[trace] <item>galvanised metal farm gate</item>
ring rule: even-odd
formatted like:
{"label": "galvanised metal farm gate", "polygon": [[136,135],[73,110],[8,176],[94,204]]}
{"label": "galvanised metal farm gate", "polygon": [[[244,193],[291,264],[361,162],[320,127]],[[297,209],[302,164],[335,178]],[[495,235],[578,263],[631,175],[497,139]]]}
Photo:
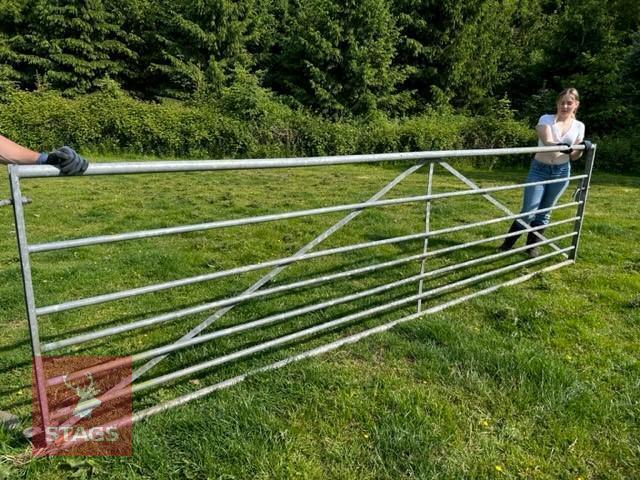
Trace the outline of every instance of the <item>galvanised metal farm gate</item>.
{"label": "galvanised metal farm gate", "polygon": [[[451,158],[491,156],[567,151],[565,146],[419,152],[284,159],[174,161],[92,164],[83,176],[260,169],[272,169],[380,162],[406,162],[412,165],[366,201],[235,219],[34,244],[28,242],[21,184],[24,179],[60,176],[57,169],[49,166],[8,166],[34,366],[37,399],[44,426],[73,423],[72,415],[93,408],[97,401],[104,403],[118,399],[126,386],[135,394],[264,351],[412,304],[418,304],[416,312],[342,338],[171,399],[137,412],[120,422],[133,422],[238,383],[253,374],[278,368],[293,362],[324,353],[403,323],[466,301],[527,280],[540,273],[575,263],[595,153],[595,146],[585,152],[585,173],[568,178],[579,182],[572,201],[524,214],[514,213],[493,197],[491,193],[562,181],[566,179],[481,188],[445,161]],[[290,256],[136,288],[49,305],[36,305],[30,265],[32,256],[44,252],[102,244],[320,215],[345,211],[343,218]],[[94,399],[54,411],[50,410],[46,388],[90,374],[98,374],[119,366],[124,360],[117,359],[63,377],[45,378],[42,366],[42,355],[64,348],[144,328],[154,327],[198,313],[214,311],[207,319],[170,344],[129,354],[128,360],[137,365],[131,378]],[[265,269],[271,269],[249,288],[235,296],[51,341],[42,341],[39,332],[39,320],[46,315]],[[521,221],[526,228],[523,232],[508,233],[432,250],[428,248],[428,239],[444,234],[469,230],[486,225],[507,223],[535,213],[575,207],[575,216],[548,224],[548,228],[567,223],[573,224],[573,230],[567,234],[547,238],[539,234],[540,246],[548,245],[550,252],[430,289],[422,288],[426,279],[511,256],[526,250],[527,246],[475,258],[434,270],[426,270],[426,260],[432,257],[504,239],[512,235],[540,230]],[[171,353],[220,338],[284,321],[291,318],[378,294],[409,284],[416,284],[416,294],[327,321],[146,380],[138,380]],[[370,273],[397,266],[420,263],[419,274],[300,308],[281,312],[214,331],[204,332],[236,305],[276,294]],[[366,210],[417,202],[425,205],[424,227],[417,233],[320,250],[313,249]],[[415,240],[423,240],[422,252],[384,262],[323,275],[269,288],[262,288],[289,265],[307,260]],[[503,213],[502,217],[435,230],[430,229],[431,203],[449,198],[473,195],[482,197]],[[542,268],[424,309],[422,301],[553,258],[559,261]],[[426,195],[383,199],[387,193],[406,178],[426,165],[429,170]],[[432,180],[435,165],[439,165],[463,182],[469,189],[432,194]],[[556,242],[570,238],[570,246],[560,248]],[[585,146],[573,146],[577,151]]]}

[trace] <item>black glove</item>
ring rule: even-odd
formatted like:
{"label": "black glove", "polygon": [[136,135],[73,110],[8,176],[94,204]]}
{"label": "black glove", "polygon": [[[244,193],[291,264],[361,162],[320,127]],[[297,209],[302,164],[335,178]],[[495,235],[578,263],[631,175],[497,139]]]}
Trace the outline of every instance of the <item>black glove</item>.
{"label": "black glove", "polygon": [[581,142],[582,143],[580,144],[585,146],[585,151],[588,151],[592,149],[593,147],[592,143],[590,140],[586,140],[586,139]]}
{"label": "black glove", "polygon": [[561,143],[557,143],[556,146],[564,146],[569,147],[569,150],[566,152],[562,152],[569,155],[572,153],[573,153],[572,145],[569,144],[565,142]]}
{"label": "black glove", "polygon": [[38,160],[38,163],[43,164],[48,164],[58,168],[63,175],[78,175],[84,173],[88,167],[88,162],[81,156],[74,151],[71,147],[64,146],[47,154],[42,154]]}

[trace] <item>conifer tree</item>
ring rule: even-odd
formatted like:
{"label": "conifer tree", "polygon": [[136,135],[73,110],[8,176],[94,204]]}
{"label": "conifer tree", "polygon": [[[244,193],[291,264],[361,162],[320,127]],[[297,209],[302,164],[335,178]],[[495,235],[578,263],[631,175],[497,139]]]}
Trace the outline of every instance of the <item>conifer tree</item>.
{"label": "conifer tree", "polygon": [[13,66],[15,63],[15,54],[10,44],[10,40],[17,33],[16,28],[20,21],[23,7],[22,2],[18,0],[0,0],[0,93],[17,84],[20,79],[20,73]]}
{"label": "conifer tree", "polygon": [[37,0],[26,3],[22,20],[18,23],[19,33],[9,41],[17,67],[21,71],[23,83],[30,86],[40,83],[71,94],[88,92],[99,87],[101,81],[107,77],[120,78],[126,70],[127,61],[136,56],[126,43],[126,34],[121,30],[122,16],[115,10],[109,11],[102,0]]}
{"label": "conifer tree", "polygon": [[358,114],[370,112],[377,108],[391,109],[400,102],[407,99],[407,95],[397,95],[396,87],[404,78],[404,70],[392,65],[399,34],[387,2],[383,0],[340,1],[334,0],[293,0],[281,21],[281,41],[275,47],[269,62],[267,77],[268,85],[281,92],[292,96],[299,102],[327,115],[347,115],[351,112]]}
{"label": "conifer tree", "polygon": [[464,26],[470,22],[474,22],[480,11],[484,0],[448,0],[435,2],[431,0],[397,0],[392,3],[394,16],[397,20],[401,34],[395,63],[410,66],[410,73],[403,87],[414,90],[423,101],[429,103],[439,103],[457,95],[450,83],[454,62],[460,61],[459,54],[455,47]]}
{"label": "conifer tree", "polygon": [[255,64],[254,55],[267,50],[269,45],[275,40],[272,34],[274,18],[270,10],[274,3],[270,0],[187,0],[179,3],[170,0],[144,1],[141,15],[133,29],[143,38],[138,65],[140,75],[132,84],[133,89],[143,91],[148,95],[187,98],[193,95],[216,92],[229,81],[236,68],[250,69]]}

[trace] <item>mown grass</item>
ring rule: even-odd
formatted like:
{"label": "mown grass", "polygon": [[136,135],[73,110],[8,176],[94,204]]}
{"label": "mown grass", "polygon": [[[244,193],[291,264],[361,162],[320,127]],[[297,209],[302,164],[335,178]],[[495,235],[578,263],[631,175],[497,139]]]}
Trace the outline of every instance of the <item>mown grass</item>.
{"label": "mown grass", "polygon": [[[0,431],[0,474],[8,478],[441,478],[636,478],[640,473],[639,408],[640,233],[638,223],[640,178],[595,174],[577,264],[407,324],[326,355],[252,377],[246,382],[135,425],[132,458],[49,458],[20,462],[30,445],[16,431]],[[405,167],[343,166],[323,169],[104,177],[24,181],[24,194],[35,199],[26,209],[30,243],[363,201]],[[33,270],[38,306],[287,256],[344,215],[329,215],[33,255]],[[2,378],[0,408],[21,414],[27,427],[30,404],[30,354],[11,210],[0,209],[0,320],[3,330],[0,359]],[[261,271],[45,317],[41,321],[41,337],[50,340],[228,296],[248,287],[265,272]],[[147,378],[396,298],[416,293],[416,284],[384,294],[313,313],[264,328],[180,351],[153,369]],[[402,278],[420,271],[417,263],[236,306],[209,330],[258,318]],[[416,311],[413,305],[192,377],[136,397],[136,410],[334,339]],[[323,243],[322,248],[419,232],[423,229],[423,204],[364,211],[357,219]],[[113,355],[139,351],[172,341],[207,317],[206,313],[110,339],[69,348],[62,353]],[[274,280],[277,284],[421,252],[419,240],[291,265]],[[478,196],[434,202],[431,225],[433,229],[494,217],[497,210]],[[472,169],[459,162],[468,176],[484,186],[522,181],[525,171]],[[505,231],[505,224],[432,239],[430,249]],[[495,251],[493,244],[429,260],[428,270]],[[425,191],[426,168],[401,183],[389,196],[420,195]],[[426,287],[440,285],[526,257],[522,255],[430,280]],[[433,192],[465,188],[462,184],[437,167]],[[428,307],[497,282],[493,280],[425,302]],[[495,195],[515,210],[519,207],[518,191]],[[573,211],[556,211],[553,220],[570,217]],[[569,226],[554,230],[553,235],[569,231]]]}

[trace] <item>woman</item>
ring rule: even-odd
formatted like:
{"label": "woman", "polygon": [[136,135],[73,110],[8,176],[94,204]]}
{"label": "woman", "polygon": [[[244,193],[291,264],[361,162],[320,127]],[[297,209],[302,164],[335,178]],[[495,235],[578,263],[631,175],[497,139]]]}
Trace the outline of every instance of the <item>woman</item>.
{"label": "woman", "polygon": [[33,164],[46,164],[51,165],[59,169],[62,174],[67,175],[75,175],[83,173],[88,168],[88,162],[71,148],[67,146],[62,147],[49,153],[44,152],[40,153],[24,147],[0,135],[0,163],[9,164],[20,164],[24,165]]}
{"label": "woman", "polygon": [[[576,119],[576,113],[580,104],[578,91],[574,88],[567,88],[558,95],[556,101],[556,113],[541,116],[536,127],[538,138],[538,146],[569,145],[581,144],[584,140],[585,125]],[[565,178],[570,177],[570,161],[579,158],[582,154],[582,150],[576,151],[569,150],[568,153],[555,152],[537,153],[532,161],[526,183]],[[568,186],[569,181],[525,187],[521,214],[540,209],[545,209],[553,206]],[[526,216],[521,218],[532,227],[539,227],[549,224],[550,212],[546,211]],[[534,232],[529,232],[527,239],[527,245],[533,245],[527,252],[531,258],[539,256],[539,249],[535,244],[540,241]],[[516,242],[520,235],[514,235],[506,238],[500,248],[504,251],[510,250]],[[527,228],[516,220],[511,226],[509,233],[517,232]],[[543,235],[544,227],[536,231]]]}

